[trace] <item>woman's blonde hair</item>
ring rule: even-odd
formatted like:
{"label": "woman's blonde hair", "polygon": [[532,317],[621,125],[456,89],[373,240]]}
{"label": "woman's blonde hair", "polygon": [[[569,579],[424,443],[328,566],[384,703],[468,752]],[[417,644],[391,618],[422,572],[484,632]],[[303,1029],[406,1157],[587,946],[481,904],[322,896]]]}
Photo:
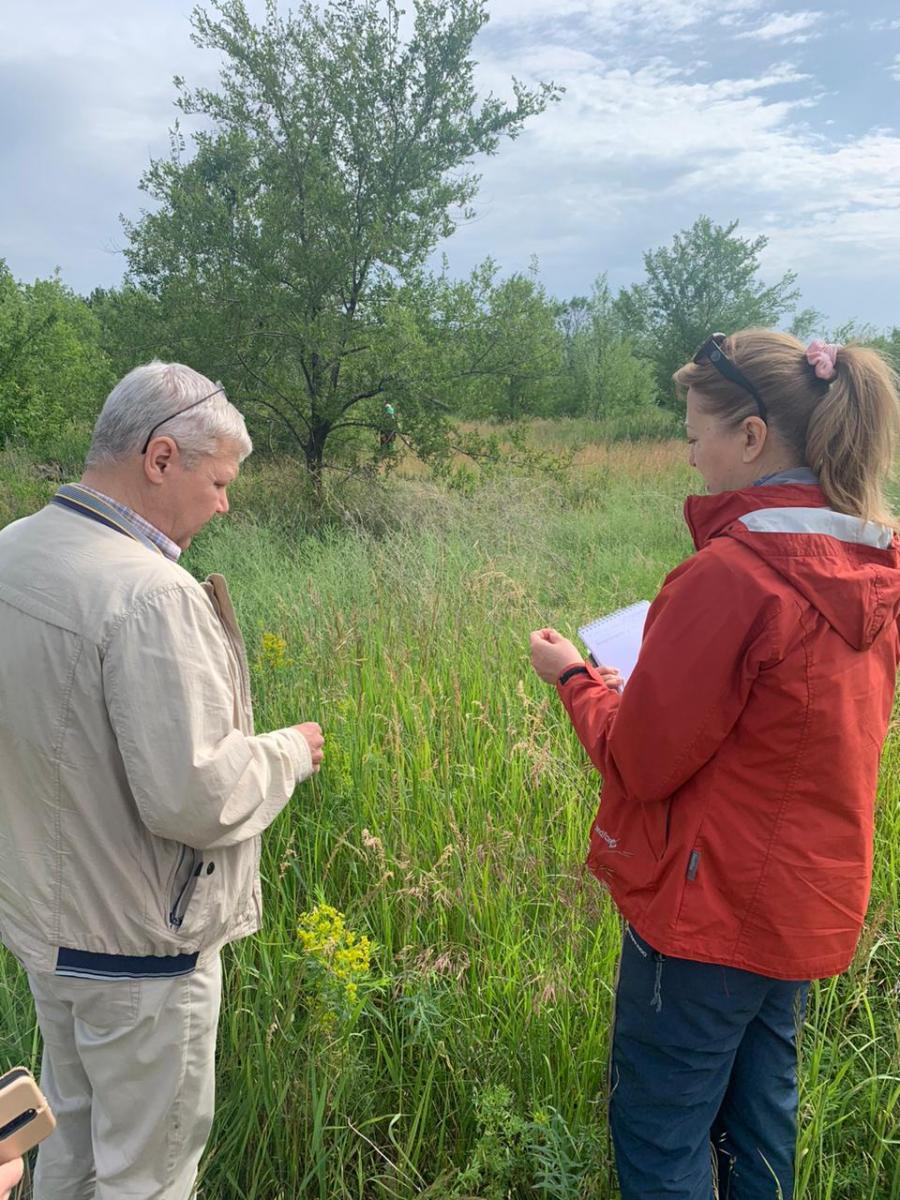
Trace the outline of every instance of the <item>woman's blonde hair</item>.
{"label": "woman's blonde hair", "polygon": [[[834,510],[892,526],[897,525],[884,494],[884,484],[891,468],[900,427],[897,380],[891,365],[877,351],[856,344],[838,347],[835,363],[836,375],[830,382],[819,378],[807,360],[805,346],[793,336],[765,329],[748,329],[731,334],[720,347],[761,395],[767,411],[767,424],[804,464],[816,472],[825,497]],[[709,361],[687,363],[672,376],[680,389],[695,388],[701,410],[734,425],[760,412],[752,396],[722,375]]]}

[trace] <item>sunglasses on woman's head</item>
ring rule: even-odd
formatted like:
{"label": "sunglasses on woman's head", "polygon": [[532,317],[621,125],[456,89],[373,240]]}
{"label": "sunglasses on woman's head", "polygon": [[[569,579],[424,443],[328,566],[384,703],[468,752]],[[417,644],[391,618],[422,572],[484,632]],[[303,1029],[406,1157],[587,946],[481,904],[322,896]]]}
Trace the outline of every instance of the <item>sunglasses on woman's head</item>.
{"label": "sunglasses on woman's head", "polygon": [[692,359],[694,364],[701,364],[704,360],[709,362],[722,376],[752,395],[757,405],[759,417],[767,423],[767,410],[757,390],[721,348],[727,339],[727,335],[717,332],[710,335],[697,350]]}

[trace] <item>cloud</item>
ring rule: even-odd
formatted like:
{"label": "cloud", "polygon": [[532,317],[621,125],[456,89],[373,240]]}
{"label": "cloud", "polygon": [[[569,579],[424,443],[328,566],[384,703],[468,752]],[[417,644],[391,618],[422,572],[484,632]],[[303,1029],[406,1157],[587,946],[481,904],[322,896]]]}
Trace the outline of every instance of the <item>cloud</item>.
{"label": "cloud", "polygon": [[[562,101],[530,124],[520,139],[482,167],[483,181],[477,204],[479,217],[449,245],[453,265],[464,249],[470,263],[491,252],[507,269],[523,269],[531,252],[538,253],[549,289],[562,296],[586,291],[593,276],[606,269],[614,286],[631,282],[638,275],[642,251],[667,242],[704,211],[720,224],[740,216],[742,233],[769,237],[766,271],[798,270],[810,304],[842,314],[850,302],[839,281],[855,279],[869,306],[864,317],[881,322],[900,264],[900,137],[888,128],[836,140],[817,130],[814,119],[825,94],[813,76],[789,63],[776,64],[755,75],[723,77],[697,65],[679,66],[660,56],[634,68],[612,65],[598,56],[550,41],[515,51],[515,72],[526,77],[550,74],[568,89]],[[498,92],[514,66],[510,58],[496,54],[482,60],[484,83]],[[882,281],[883,301],[863,280]]]}
{"label": "cloud", "polygon": [[58,264],[67,283],[84,290],[120,279],[125,267],[120,251],[125,239],[118,219],[120,211],[134,217],[148,201],[137,186],[152,157],[166,156],[169,146],[168,131],[175,121],[173,74],[184,74],[192,84],[214,85],[219,75],[215,56],[200,51],[190,42],[189,5],[182,0],[135,0],[99,16],[96,0],[42,0],[39,11],[26,0],[5,0],[0,6],[0,110],[5,118],[0,155],[0,174],[17,182],[16,188],[0,189],[0,227],[4,232],[4,249],[15,272],[25,278],[46,275]]}
{"label": "cloud", "polygon": [[807,10],[791,14],[787,13],[775,13],[761,26],[753,30],[748,30],[737,35],[740,38],[767,41],[778,41],[790,44],[801,44],[821,35],[821,31],[812,29],[825,18],[826,14],[820,11]]}
{"label": "cloud", "polygon": [[713,20],[720,21],[757,10],[764,0],[630,0],[626,5],[620,0],[555,0],[551,5],[545,0],[491,0],[489,7],[491,27],[514,28],[520,33],[539,29],[558,30],[565,27],[585,29],[621,40],[632,39],[636,36],[642,41],[655,40],[668,35],[684,33]]}
{"label": "cloud", "polygon": [[[757,144],[799,110],[815,102],[810,77],[789,64],[775,64],[758,77],[702,80],[689,68],[676,67],[667,59],[657,58],[636,69],[605,66],[602,61],[584,53],[567,68],[554,73],[567,90],[564,100],[535,121],[527,137],[538,153],[549,156],[556,167],[570,174],[608,163],[616,173],[634,163],[688,170],[697,158],[705,162],[729,160],[744,146]],[[550,45],[517,55],[517,68],[536,75],[548,61],[561,60],[569,51]],[[495,59],[485,82],[496,91],[509,73],[509,64]]]}
{"label": "cloud", "polygon": [[895,58],[892,65],[889,68],[892,78],[900,82],[900,53]]}
{"label": "cloud", "polygon": [[865,281],[895,280],[900,253],[900,222],[898,218],[898,205],[881,207],[872,205],[856,210],[810,212],[787,228],[775,223],[758,222],[757,229],[769,237],[770,245],[766,253],[767,262],[778,271],[796,269],[802,271],[833,272],[835,264],[839,264],[841,278]]}

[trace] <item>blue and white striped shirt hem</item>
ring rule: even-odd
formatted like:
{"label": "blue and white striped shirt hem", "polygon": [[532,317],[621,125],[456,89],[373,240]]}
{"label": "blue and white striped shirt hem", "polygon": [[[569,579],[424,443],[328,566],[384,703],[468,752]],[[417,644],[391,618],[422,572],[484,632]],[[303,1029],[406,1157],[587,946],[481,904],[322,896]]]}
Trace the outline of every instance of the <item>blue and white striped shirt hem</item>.
{"label": "blue and white striped shirt hem", "polygon": [[195,969],[199,956],[197,952],[166,956],[136,956],[96,953],[63,947],[59,947],[57,955],[55,974],[68,977],[119,980],[130,979],[173,978],[191,973]]}

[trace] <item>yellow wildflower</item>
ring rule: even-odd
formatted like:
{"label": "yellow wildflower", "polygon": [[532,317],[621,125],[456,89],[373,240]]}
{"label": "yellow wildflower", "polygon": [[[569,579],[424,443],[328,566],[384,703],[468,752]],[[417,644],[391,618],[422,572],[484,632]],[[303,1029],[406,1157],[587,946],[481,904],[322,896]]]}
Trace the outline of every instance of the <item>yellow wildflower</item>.
{"label": "yellow wildflower", "polygon": [[310,966],[318,977],[323,991],[330,992],[349,1007],[354,1007],[358,1000],[359,986],[369,975],[373,946],[369,938],[347,928],[344,915],[332,906],[322,904],[300,915],[297,928],[297,937]]}
{"label": "yellow wildflower", "polygon": [[274,671],[279,671],[292,665],[290,660],[287,656],[287,643],[285,639],[276,633],[266,631],[262,634],[260,651],[258,657],[258,662],[260,667]]}

